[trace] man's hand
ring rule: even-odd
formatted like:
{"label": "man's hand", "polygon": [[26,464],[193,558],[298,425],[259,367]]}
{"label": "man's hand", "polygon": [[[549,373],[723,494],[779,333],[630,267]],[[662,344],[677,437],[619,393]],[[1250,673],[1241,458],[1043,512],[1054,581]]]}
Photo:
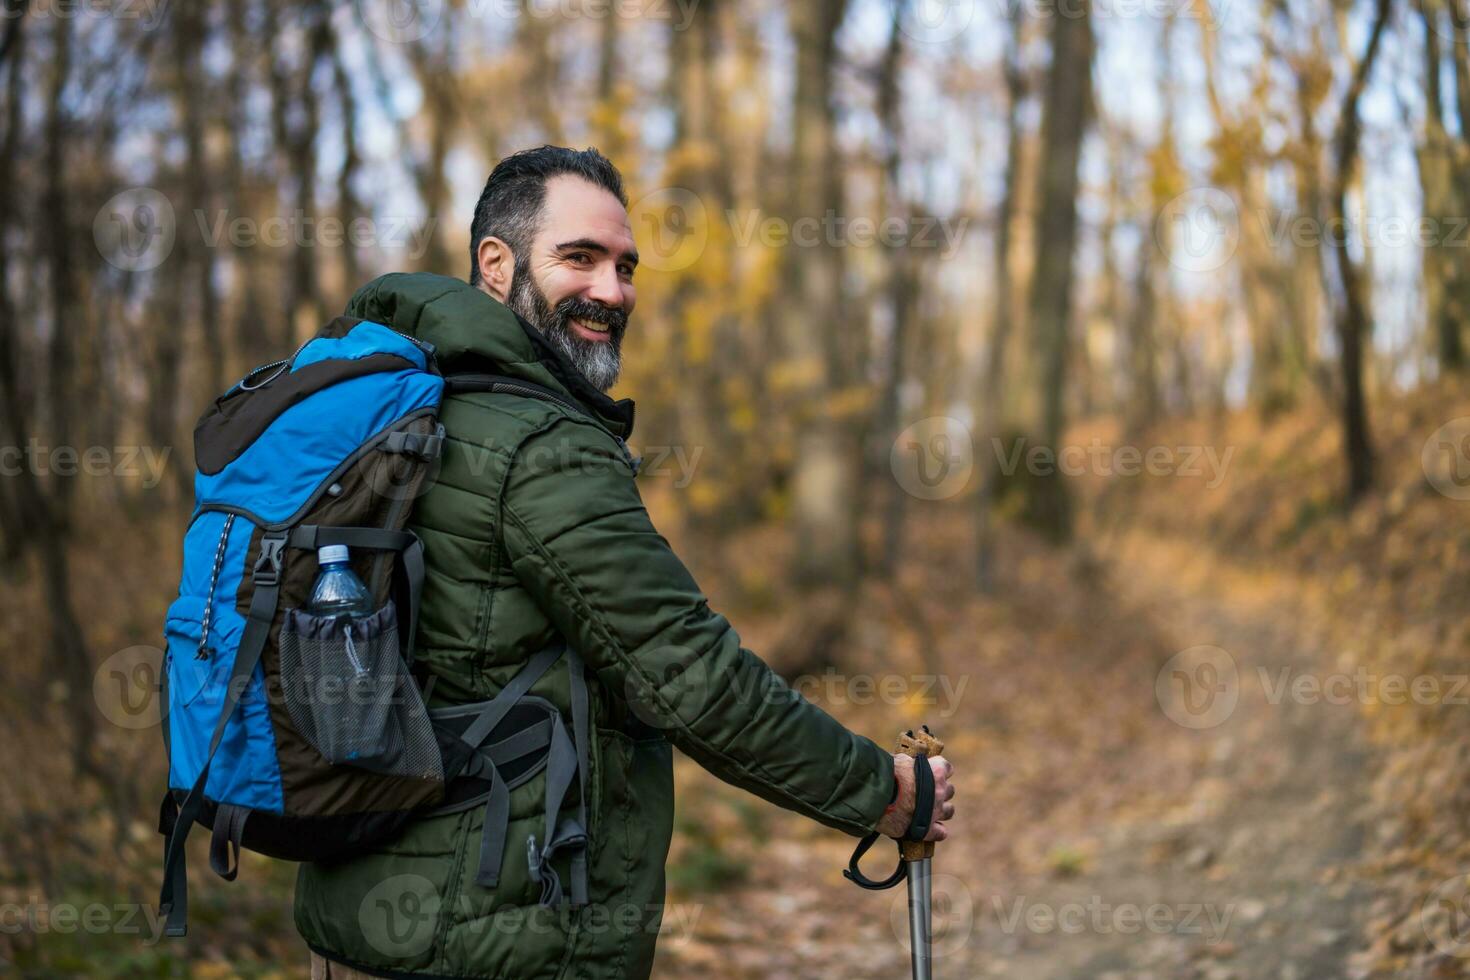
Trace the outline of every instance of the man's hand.
{"label": "man's hand", "polygon": [[[875,829],[886,836],[899,839],[906,833],[911,822],[916,801],[914,758],[905,754],[894,755],[894,775],[898,785],[898,796],[879,822]],[[933,772],[935,784],[934,809],[926,841],[944,841],[948,836],[945,822],[953,818],[956,809],[951,801],[955,794],[955,787],[948,782],[953,773],[953,766],[940,755],[927,760]]]}

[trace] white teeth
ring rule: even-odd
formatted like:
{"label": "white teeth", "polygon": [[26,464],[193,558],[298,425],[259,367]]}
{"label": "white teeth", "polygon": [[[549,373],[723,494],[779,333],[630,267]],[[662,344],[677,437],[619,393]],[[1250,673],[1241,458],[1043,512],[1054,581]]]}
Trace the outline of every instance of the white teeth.
{"label": "white teeth", "polygon": [[574,322],[588,330],[597,333],[605,333],[609,332],[609,326],[599,323],[594,323],[584,320],[579,319]]}

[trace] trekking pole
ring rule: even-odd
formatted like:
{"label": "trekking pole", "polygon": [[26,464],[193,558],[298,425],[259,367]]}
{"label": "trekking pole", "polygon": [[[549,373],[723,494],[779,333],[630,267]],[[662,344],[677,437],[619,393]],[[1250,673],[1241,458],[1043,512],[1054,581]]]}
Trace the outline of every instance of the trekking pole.
{"label": "trekking pole", "polygon": [[919,733],[909,730],[899,736],[894,754],[909,754],[915,761],[916,806],[906,838],[897,842],[901,860],[896,870],[888,879],[877,881],[867,878],[858,867],[858,862],[880,835],[876,831],[863,839],[854,851],[844,876],[861,887],[871,890],[882,890],[895,887],[901,879],[907,881],[912,966],[914,980],[932,980],[932,860],[935,844],[923,839],[929,828],[934,804],[934,778],[927,759],[943,754],[944,744],[923,725]]}

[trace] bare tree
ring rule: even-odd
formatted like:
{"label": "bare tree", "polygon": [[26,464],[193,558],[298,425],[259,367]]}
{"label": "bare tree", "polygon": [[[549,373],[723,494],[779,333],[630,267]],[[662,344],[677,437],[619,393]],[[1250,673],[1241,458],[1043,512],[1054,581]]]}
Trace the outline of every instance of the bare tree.
{"label": "bare tree", "polygon": [[[1040,198],[1036,227],[1034,272],[1031,286],[1029,323],[1037,350],[1042,410],[1040,430],[1044,444],[1059,452],[1065,429],[1066,379],[1073,316],[1072,297],[1077,220],[1078,169],[1083,138],[1091,113],[1091,78],[1093,47],[1090,0],[1083,0],[1073,8],[1055,10],[1051,27],[1051,61],[1044,93],[1041,152],[1039,164]],[[1071,500],[1059,472],[1036,481],[1032,516],[1055,541],[1071,537],[1073,520]]]}
{"label": "bare tree", "polygon": [[[794,516],[797,546],[796,577],[805,584],[851,585],[858,569],[858,537],[855,517],[859,458],[850,420],[842,414],[840,393],[847,378],[844,344],[843,257],[840,248],[789,248],[785,255],[791,304],[785,330],[794,367],[803,382],[798,403],[795,471],[793,476]],[[837,153],[832,99],[836,34],[846,12],[847,0],[814,0],[789,7],[790,24],[796,43],[793,180],[787,212],[793,221],[842,211],[841,169]]]}
{"label": "bare tree", "polygon": [[1361,132],[1359,102],[1373,68],[1392,9],[1392,0],[1376,0],[1375,14],[1366,50],[1355,66],[1343,98],[1333,143],[1334,180],[1326,226],[1343,230],[1331,242],[1342,290],[1342,304],[1336,322],[1341,354],[1340,366],[1343,386],[1341,406],[1345,460],[1347,469],[1347,499],[1351,502],[1358,500],[1372,487],[1374,466],[1363,375],[1364,345],[1371,328],[1368,294],[1362,271],[1347,249],[1347,215],[1352,178],[1357,163]]}
{"label": "bare tree", "polygon": [[[993,275],[995,300],[989,340],[986,348],[981,388],[980,445],[987,446],[1001,434],[1005,361],[1016,317],[1013,300],[1015,285],[1012,273],[1013,235],[1021,173],[1024,132],[1020,114],[1029,89],[1020,59],[1025,27],[1024,4],[1013,4],[1010,9],[1008,29],[1002,62],[1006,88],[1007,145],[1002,196],[995,220]],[[993,588],[994,556],[993,510],[999,473],[989,465],[982,470],[980,491],[977,497],[976,576],[978,588],[988,591]]]}

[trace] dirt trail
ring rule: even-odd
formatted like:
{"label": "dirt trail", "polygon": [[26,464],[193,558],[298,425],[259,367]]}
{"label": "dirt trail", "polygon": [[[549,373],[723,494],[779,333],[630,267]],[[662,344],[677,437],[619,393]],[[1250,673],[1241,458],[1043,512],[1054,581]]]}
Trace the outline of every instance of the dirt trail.
{"label": "dirt trail", "polygon": [[[1353,962],[1371,895],[1354,873],[1367,821],[1366,762],[1357,703],[1342,703],[1345,686],[1334,660],[1294,597],[1241,589],[1246,577],[1183,581],[1157,545],[1134,543],[1109,568],[1110,581],[1138,608],[1149,613],[1177,650],[1209,646],[1225,651],[1200,650],[1169,667],[1169,716],[1182,722],[1177,737],[1201,741],[1208,759],[1186,798],[1165,819],[1109,828],[1095,861],[1074,878],[1041,877],[1009,883],[1004,895],[978,914],[974,955],[952,976],[1009,976],[1030,978],[1342,978],[1360,974]],[[1067,932],[1045,918],[1047,910],[1066,917]],[[1030,926],[1017,909],[1038,916]],[[1216,687],[1213,703],[1204,691]]]}
{"label": "dirt trail", "polygon": [[[969,780],[955,839],[942,847],[936,863],[936,975],[942,979],[1169,978],[1305,980],[1359,976],[1354,962],[1372,894],[1355,873],[1368,818],[1366,765],[1358,705],[1292,695],[1292,684],[1320,682],[1337,672],[1335,653],[1290,583],[1222,569],[1195,547],[1135,536],[1095,544],[1091,570],[1037,605],[1034,588],[1008,603],[1022,653],[993,665],[975,661],[974,623],[954,629],[945,669],[972,673],[978,690],[948,725],[959,732],[989,730],[987,745],[959,748]],[[798,978],[907,978],[904,892],[860,893],[837,875],[852,844],[794,821],[785,823],[797,837],[770,841],[746,886],[676,910],[699,924],[662,942],[659,976]],[[869,874],[887,873],[890,850],[872,855]],[[1009,816],[998,826],[993,815],[1003,795]],[[995,721],[999,704],[1019,709],[1007,720]],[[1165,695],[1154,694],[1158,674],[1165,674]],[[1176,650],[1191,652],[1158,669]]]}

